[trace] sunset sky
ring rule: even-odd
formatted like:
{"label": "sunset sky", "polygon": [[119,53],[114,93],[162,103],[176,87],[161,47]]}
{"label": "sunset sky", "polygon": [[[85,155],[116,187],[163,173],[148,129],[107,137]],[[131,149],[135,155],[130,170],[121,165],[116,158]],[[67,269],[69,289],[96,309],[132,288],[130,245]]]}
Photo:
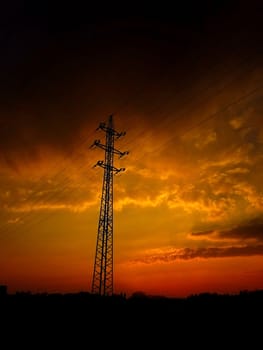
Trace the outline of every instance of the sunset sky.
{"label": "sunset sky", "polygon": [[1,10],[0,21],[1,68],[0,89],[0,284],[8,284],[9,291],[56,292],[90,291],[95,251],[103,170],[92,166],[105,157],[102,150],[89,148],[96,138],[105,143],[105,134],[95,129],[113,113],[116,131],[126,131],[126,136],[116,141],[115,147],[130,154],[114,161],[116,167],[125,167],[126,171],[114,177],[114,291],[130,294],[138,290],[152,295],[183,296],[203,292],[234,293],[244,290],[263,289],[263,63],[262,50],[263,8],[260,1],[198,1],[172,9],[124,9],[120,12],[113,9],[85,8],[76,2],[63,8],[51,6],[42,1],[27,6],[18,1],[12,1]]}

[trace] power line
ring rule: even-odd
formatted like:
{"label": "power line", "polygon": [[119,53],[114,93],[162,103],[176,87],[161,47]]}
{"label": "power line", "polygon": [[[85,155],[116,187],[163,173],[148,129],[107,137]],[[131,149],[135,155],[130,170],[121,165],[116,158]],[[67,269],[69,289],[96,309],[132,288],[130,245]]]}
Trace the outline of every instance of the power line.
{"label": "power line", "polygon": [[[159,125],[168,129],[169,125],[173,124],[175,120],[179,120],[179,115],[171,120],[169,120],[169,116],[171,116],[172,112],[167,112],[169,113],[163,113],[162,116],[167,116],[164,118],[159,118],[159,121],[160,120],[157,125],[155,122],[155,128]],[[244,73],[244,71],[242,71],[240,75],[237,77],[232,78],[233,70],[232,71],[228,71],[228,73],[231,73],[231,80],[218,89],[217,94],[212,96],[214,97],[221,94],[227,88],[232,85],[235,81],[239,80],[243,77]],[[194,96],[192,100],[191,101],[191,106],[194,98],[195,100],[196,96],[201,96],[203,92],[209,91],[210,87],[210,85],[206,86],[198,92],[198,95]],[[248,67],[246,73],[251,73],[256,67],[256,62],[252,62],[250,62],[255,64],[253,65]],[[207,99],[207,101],[211,99],[210,95],[206,97],[202,96],[201,102],[204,103]],[[185,101],[186,103],[182,106],[188,108],[189,106],[189,97]],[[249,62],[248,57],[246,57],[244,61],[241,62],[245,64]],[[138,145],[138,141],[134,148],[140,147],[140,154],[141,152],[141,145]],[[146,139],[150,137],[147,137],[144,134],[143,140],[144,144]],[[142,135],[142,131],[139,134],[134,137],[139,137]],[[181,95],[180,90],[179,92],[178,90],[176,95]],[[216,81],[221,82],[221,78]],[[186,111],[182,114],[184,115],[188,112]],[[126,142],[125,147],[128,146]],[[157,109],[152,111],[156,112]],[[183,116],[181,115],[180,115],[181,118]],[[198,101],[199,103],[200,105],[200,101]],[[214,88],[214,83],[213,86]],[[129,143],[132,141],[128,142]]]}
{"label": "power line", "polygon": [[[27,196],[26,201],[33,199],[35,191],[41,191],[42,187],[41,183],[39,182],[37,187],[36,187],[34,191],[32,191],[28,197]],[[67,170],[67,166],[66,166],[58,172],[53,178],[53,179],[59,176],[64,174]],[[78,144],[85,144],[87,141],[87,137],[86,137]],[[207,120],[212,119],[212,116],[206,118],[200,122],[201,123],[200,125],[206,121],[207,118]],[[140,131],[139,135],[143,135],[144,131]],[[246,58],[243,63],[246,63],[248,58]],[[68,157],[68,155],[66,155],[65,158],[66,160]],[[36,198],[34,200],[37,204],[37,200]],[[198,127],[199,124],[198,125],[191,127]],[[236,78],[231,82],[231,83],[236,80]],[[169,143],[169,139],[167,143],[165,143],[165,144]],[[93,133],[92,131],[91,135]],[[207,89],[206,87],[205,90]],[[221,92],[222,88],[220,91]],[[219,113],[221,112],[216,112]],[[188,132],[187,130],[186,132]],[[162,145],[161,147],[163,147]]]}
{"label": "power line", "polygon": [[[183,134],[179,135],[178,134],[175,138],[182,137],[187,133],[196,128],[197,128],[208,121],[216,117],[222,113],[228,110],[229,108],[239,104],[243,101],[254,95],[263,88],[263,85],[261,85],[256,88],[252,90],[251,90],[247,93],[240,96],[236,99],[232,101],[222,108],[214,113],[213,113],[199,121],[198,123],[194,124],[189,128],[185,130]],[[167,146],[172,142],[174,141],[175,136],[172,136],[174,137],[170,138],[165,142],[147,154],[153,154],[158,152],[162,149]],[[134,159],[137,161],[145,157],[145,154],[144,154],[138,158]],[[258,82],[261,82],[263,79],[262,79]]]}
{"label": "power line", "polygon": [[[50,201],[54,199],[58,199],[67,189],[69,184],[73,183],[71,179],[69,177],[65,178],[59,191],[60,192],[55,192],[51,193],[47,196],[44,199],[45,202]],[[25,213],[24,214],[19,216],[20,222],[23,227],[27,227],[28,224],[32,226],[32,221],[33,223],[36,218],[38,221],[38,217],[34,210],[30,210]],[[9,225],[9,223],[5,223],[7,224],[1,226],[1,235],[9,233],[15,230],[16,228]],[[30,202],[29,207],[33,208],[40,202],[39,198],[35,197],[33,201]],[[85,163],[84,164],[80,164],[82,165],[77,169],[79,170],[85,167]],[[76,189],[74,188],[69,192],[72,192]],[[31,222],[29,221],[27,220],[31,220]]]}
{"label": "power line", "polygon": [[[198,127],[207,121],[215,117],[219,114],[225,111],[232,106],[239,103],[243,100],[249,97],[258,91],[262,87],[255,89],[252,91],[245,95],[243,95],[239,98],[237,100],[233,101],[222,109],[205,118],[198,123],[192,126],[192,127],[185,131],[185,132],[182,136],[187,132],[188,132],[194,128]],[[169,144],[173,139],[172,137],[171,139],[170,139],[162,145],[150,153],[158,152],[161,148],[162,148]],[[63,171],[67,169],[66,166],[61,173],[63,173]],[[26,217],[31,216],[27,213]],[[143,154],[139,159],[143,157],[145,155]],[[27,198],[27,200],[30,200],[30,198]],[[32,196],[33,195],[29,196],[32,197]],[[232,80],[231,83],[233,82]]]}

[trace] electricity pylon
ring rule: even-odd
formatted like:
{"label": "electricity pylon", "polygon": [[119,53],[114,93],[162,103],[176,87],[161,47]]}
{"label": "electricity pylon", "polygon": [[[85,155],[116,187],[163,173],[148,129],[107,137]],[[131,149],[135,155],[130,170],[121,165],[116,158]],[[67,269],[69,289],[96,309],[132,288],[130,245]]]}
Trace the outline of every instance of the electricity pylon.
{"label": "electricity pylon", "polygon": [[118,132],[113,129],[113,116],[111,115],[108,120],[108,123],[100,123],[98,128],[106,133],[106,144],[102,144],[99,140],[95,140],[91,147],[99,147],[105,151],[105,161],[99,160],[95,166],[99,166],[104,169],[103,181],[99,219],[95,257],[92,284],[92,293],[102,295],[113,295],[113,175],[126,170],[123,168],[118,168],[114,167],[114,154],[118,155],[120,158],[128,154],[128,152],[122,152],[114,148],[114,141],[127,133],[123,132]]}

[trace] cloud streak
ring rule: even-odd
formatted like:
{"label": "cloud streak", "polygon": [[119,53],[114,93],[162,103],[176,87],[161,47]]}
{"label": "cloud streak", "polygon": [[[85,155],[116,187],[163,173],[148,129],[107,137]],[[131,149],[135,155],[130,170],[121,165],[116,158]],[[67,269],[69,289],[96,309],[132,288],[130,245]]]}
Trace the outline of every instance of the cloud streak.
{"label": "cloud streak", "polygon": [[258,255],[263,255],[263,244],[259,244],[257,245],[231,246],[227,247],[216,247],[198,248],[194,248],[172,249],[174,248],[164,249],[162,252],[154,254],[148,254],[140,258],[132,260],[131,263],[155,264],[156,263],[170,263],[179,260],[207,259],[214,258],[246,257]]}

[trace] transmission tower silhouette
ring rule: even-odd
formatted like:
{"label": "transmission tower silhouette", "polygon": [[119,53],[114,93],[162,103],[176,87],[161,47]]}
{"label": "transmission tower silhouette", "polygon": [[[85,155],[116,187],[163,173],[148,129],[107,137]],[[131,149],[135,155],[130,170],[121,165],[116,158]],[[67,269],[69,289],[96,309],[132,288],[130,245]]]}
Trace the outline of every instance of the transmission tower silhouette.
{"label": "transmission tower silhouette", "polygon": [[106,133],[106,144],[102,144],[99,140],[95,140],[91,147],[99,147],[105,151],[105,160],[99,160],[94,167],[99,166],[104,169],[103,181],[99,219],[94,266],[92,281],[92,293],[102,295],[113,295],[113,175],[126,170],[123,168],[118,168],[114,167],[114,154],[118,155],[120,158],[128,154],[129,152],[122,152],[114,148],[114,141],[125,135],[125,132],[117,132],[113,126],[113,116],[110,115],[107,123],[100,123],[99,127],[95,130],[101,130]]}

